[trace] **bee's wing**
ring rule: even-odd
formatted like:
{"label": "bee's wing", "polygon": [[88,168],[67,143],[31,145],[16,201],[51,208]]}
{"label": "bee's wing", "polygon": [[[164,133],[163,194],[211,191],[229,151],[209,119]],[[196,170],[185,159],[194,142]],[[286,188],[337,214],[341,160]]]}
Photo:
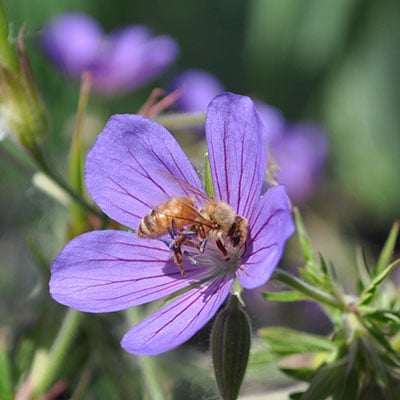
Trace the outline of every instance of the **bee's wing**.
{"label": "bee's wing", "polygon": [[[175,176],[165,171],[160,171],[159,174],[164,178],[171,182],[171,197],[182,197],[182,195],[191,196],[195,198],[200,205],[211,199],[206,194],[206,193],[199,188],[195,187],[182,179]],[[173,190],[175,186],[175,191]]]}
{"label": "bee's wing", "polygon": [[181,217],[186,221],[189,221],[189,223],[195,223],[204,225],[211,228],[213,227],[209,219],[205,218],[199,211],[191,202],[182,200],[182,205],[186,212],[184,216]]}
{"label": "bee's wing", "polygon": [[[191,202],[183,200],[183,195],[190,197],[194,197],[197,202],[199,206],[205,203],[210,200],[210,197],[203,191],[199,188],[195,187],[189,183],[165,171],[159,171],[160,175],[165,179],[170,180],[172,188],[175,184],[176,190],[171,189],[171,198],[175,197],[179,197],[183,201],[186,212],[186,215],[182,216],[182,218],[189,223],[199,223],[205,226],[212,228],[213,226],[209,219],[205,218],[199,211]],[[177,220],[177,215],[173,217]]]}

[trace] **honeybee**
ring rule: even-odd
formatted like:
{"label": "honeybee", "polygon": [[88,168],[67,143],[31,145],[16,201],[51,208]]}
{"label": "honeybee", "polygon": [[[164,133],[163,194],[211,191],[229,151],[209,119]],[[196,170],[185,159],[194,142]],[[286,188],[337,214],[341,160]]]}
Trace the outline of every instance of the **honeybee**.
{"label": "honeybee", "polygon": [[187,197],[175,197],[157,206],[141,219],[137,231],[138,237],[149,238],[158,238],[168,233],[173,238],[170,247],[174,254],[174,259],[182,275],[184,275],[182,245],[187,244],[197,247],[200,252],[204,251],[207,240],[212,239],[225,257],[228,256],[227,246],[234,248],[240,248],[245,242],[247,238],[248,228],[248,223],[247,219],[236,214],[232,207],[224,202],[206,197],[203,205],[196,207],[196,201],[194,197],[185,196]]}

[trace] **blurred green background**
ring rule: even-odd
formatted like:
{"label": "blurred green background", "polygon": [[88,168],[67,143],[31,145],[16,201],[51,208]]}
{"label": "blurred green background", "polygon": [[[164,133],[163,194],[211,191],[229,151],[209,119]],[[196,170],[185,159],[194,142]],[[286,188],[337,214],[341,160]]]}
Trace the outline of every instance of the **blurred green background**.
{"label": "blurred green background", "polygon": [[[347,246],[359,242],[367,246],[372,254],[380,247],[394,220],[399,217],[400,201],[400,2],[393,0],[203,0],[198,2],[183,0],[142,0],[122,1],[100,0],[5,0],[15,36],[22,24],[26,23],[26,43],[37,82],[46,104],[51,121],[51,130],[46,142],[50,158],[61,172],[65,170],[65,164],[78,96],[78,85],[68,80],[45,59],[38,49],[37,41],[42,27],[54,15],[67,11],[80,11],[91,14],[108,32],[120,26],[139,23],[147,25],[157,34],[165,33],[175,37],[182,51],[177,63],[156,82],[121,98],[91,100],[88,113],[94,116],[92,139],[112,113],[136,112],[154,86],[164,86],[173,73],[189,68],[201,68],[215,74],[231,92],[250,95],[279,108],[290,121],[315,120],[324,126],[329,136],[329,156],[321,185],[312,200],[302,207],[317,249],[346,271],[355,251]],[[0,146],[0,255],[0,320],[13,327],[35,320],[37,305],[48,296],[46,280],[29,248],[30,244],[38,242],[44,266],[62,247],[65,211],[32,187],[30,166],[16,164]]]}

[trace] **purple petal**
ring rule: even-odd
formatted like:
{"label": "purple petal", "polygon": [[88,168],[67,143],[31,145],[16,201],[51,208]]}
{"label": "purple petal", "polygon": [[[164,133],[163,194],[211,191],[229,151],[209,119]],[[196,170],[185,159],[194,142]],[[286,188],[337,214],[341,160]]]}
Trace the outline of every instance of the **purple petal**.
{"label": "purple petal", "polygon": [[121,342],[123,348],[130,353],[141,355],[156,355],[174,348],[185,342],[190,338],[208,322],[215,314],[228,295],[234,280],[221,277],[212,282],[207,282],[181,296],[144,320],[126,333]]}
{"label": "purple petal", "polygon": [[93,231],[79,236],[67,244],[63,250],[53,262],[51,269],[50,292],[52,296],[57,302],[82,311],[93,312],[107,312],[119,310],[145,303],[167,296],[204,278],[206,273],[200,265],[187,265],[185,277],[182,277],[177,266],[170,258],[170,252],[165,243],[157,240],[146,240],[137,238],[135,234],[129,232],[108,230],[110,231]]}
{"label": "purple petal", "polygon": [[260,119],[250,98],[229,93],[225,93],[215,98],[211,103],[208,109],[206,125],[206,133],[209,157],[213,178],[215,193],[217,198],[231,205],[239,215],[248,216],[259,199],[266,168],[266,136],[264,126]]}
{"label": "purple petal", "polygon": [[151,209],[172,197],[195,195],[191,193],[188,186],[193,185],[198,191],[203,192],[199,178],[190,162],[178,144],[169,132],[159,124],[139,116],[126,114],[112,116],[87,156],[85,175],[87,188],[93,198],[106,214],[120,223],[132,228],[136,229],[141,218],[147,214]]}
{"label": "purple petal", "polygon": [[54,18],[48,26],[44,29],[42,37],[42,46],[47,55],[51,58],[53,62],[72,76],[79,78],[83,72],[91,68],[96,59],[98,51],[101,45],[103,33],[99,25],[91,18],[83,14],[75,13],[67,13]]}
{"label": "purple petal", "polygon": [[270,189],[260,201],[258,206],[254,211],[249,220],[249,237],[250,248],[247,249],[244,262],[236,274],[241,285],[245,288],[249,289],[257,287],[265,283],[270,277],[277,265],[282,255],[286,240],[292,235],[295,229],[291,215],[289,202],[284,186],[275,186]]}
{"label": "purple petal", "polygon": [[142,85],[146,83],[160,74],[175,60],[178,54],[178,47],[175,41],[171,38],[167,36],[161,36],[152,38],[149,30],[142,26],[132,26],[118,31],[109,37],[108,44],[104,48],[98,63],[93,71],[93,84],[96,90],[104,94],[109,94],[115,92],[125,92]]}

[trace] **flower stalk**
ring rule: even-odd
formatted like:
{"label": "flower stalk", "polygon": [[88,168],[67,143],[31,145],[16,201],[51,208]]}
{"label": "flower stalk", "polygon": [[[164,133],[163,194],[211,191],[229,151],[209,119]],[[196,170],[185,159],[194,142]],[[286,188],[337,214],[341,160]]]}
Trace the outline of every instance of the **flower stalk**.
{"label": "flower stalk", "polygon": [[55,184],[65,192],[76,202],[82,207],[92,214],[100,218],[104,221],[106,217],[103,213],[96,208],[90,204],[79,194],[72,189],[49,165],[45,158],[41,148],[37,146],[33,150],[31,154],[38,168],[51,179]]}
{"label": "flower stalk", "polygon": [[[143,390],[147,392],[149,397],[154,400],[163,400],[166,398],[163,393],[157,373],[156,368],[157,363],[155,359],[150,357],[142,356],[144,357],[138,356],[136,360],[142,375],[144,383],[143,386]],[[126,311],[127,318],[130,323],[135,324],[139,322],[142,316],[140,311],[140,307],[134,307]]]}
{"label": "flower stalk", "polygon": [[[32,398],[35,399],[40,398],[51,386],[54,382],[65,360],[68,351],[75,337],[79,327],[82,316],[80,312],[72,309],[68,309],[62,324],[55,340],[47,356],[39,362],[33,364],[33,368],[30,375],[30,382],[32,393]],[[36,355],[40,358],[41,354],[39,351]]]}

